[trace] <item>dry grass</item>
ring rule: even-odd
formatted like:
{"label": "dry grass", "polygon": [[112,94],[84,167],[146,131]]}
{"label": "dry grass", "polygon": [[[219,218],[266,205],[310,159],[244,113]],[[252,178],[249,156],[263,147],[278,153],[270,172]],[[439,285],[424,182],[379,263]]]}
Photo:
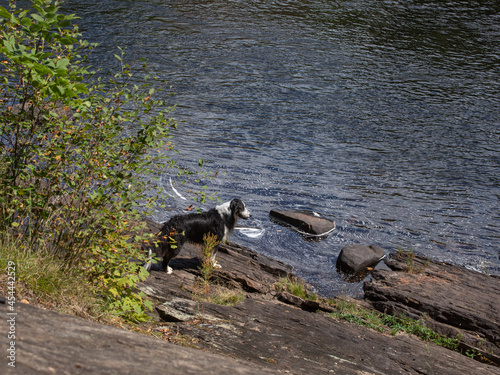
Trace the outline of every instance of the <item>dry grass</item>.
{"label": "dry grass", "polygon": [[63,261],[51,255],[46,251],[33,252],[18,241],[11,238],[5,234],[0,234],[0,292],[3,296],[8,294],[8,277],[7,271],[9,263],[15,267],[14,275],[15,279],[14,287],[16,302],[23,302],[69,314],[80,316],[88,319],[97,320],[99,316],[99,303],[88,280],[78,271],[65,267]]}

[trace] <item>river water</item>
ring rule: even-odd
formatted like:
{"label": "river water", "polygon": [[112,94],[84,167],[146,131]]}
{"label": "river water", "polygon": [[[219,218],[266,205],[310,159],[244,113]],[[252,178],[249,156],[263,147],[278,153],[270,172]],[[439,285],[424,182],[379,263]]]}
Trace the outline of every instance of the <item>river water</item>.
{"label": "river water", "polygon": [[[217,192],[222,201],[240,196],[255,216],[243,224],[263,230],[256,238],[237,230],[231,240],[290,264],[323,294],[359,294],[361,285],[345,283],[336,273],[335,262],[342,247],[348,244],[376,244],[388,252],[403,249],[492,274],[500,274],[500,3],[496,1],[427,1],[339,0],[159,1],[101,0],[97,1],[68,1],[64,9],[83,18],[78,22],[86,40],[101,43],[90,61],[96,67],[107,69],[116,66],[116,46],[126,47],[130,60],[140,56],[149,59],[148,70],[166,80],[176,94],[171,101],[178,104],[175,116],[180,125],[173,141],[180,152],[176,157],[180,165],[194,169],[202,158],[206,169],[217,173],[213,179],[202,179],[199,186],[207,184],[209,192]],[[270,209],[310,209],[336,221],[338,229],[323,242],[310,242],[269,220]],[[180,194],[188,196],[188,188],[197,188],[195,181],[182,186],[167,169],[161,179],[166,191],[174,195],[166,202],[175,210],[155,213],[156,220],[165,220],[190,204],[174,194],[168,178]],[[214,206],[210,200],[203,208]]]}

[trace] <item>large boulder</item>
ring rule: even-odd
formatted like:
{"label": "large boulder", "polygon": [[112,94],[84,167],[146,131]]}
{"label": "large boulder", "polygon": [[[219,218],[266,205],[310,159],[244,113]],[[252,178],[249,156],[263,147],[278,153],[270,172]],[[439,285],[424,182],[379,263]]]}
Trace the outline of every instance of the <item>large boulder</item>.
{"label": "large boulder", "polygon": [[423,319],[426,325],[438,332],[452,338],[461,337],[461,348],[463,352],[476,353],[500,367],[500,277],[488,275],[461,267],[443,263],[434,262],[411,253],[399,252],[386,259],[386,264],[393,270],[375,270],[372,274],[372,280],[364,285],[365,298],[378,310],[391,314],[402,314],[417,319]]}
{"label": "large boulder", "polygon": [[281,224],[284,223],[290,225],[299,233],[307,237],[327,237],[335,228],[335,222],[322,217],[315,213],[311,212],[285,211],[271,210],[270,213],[271,218]]}
{"label": "large boulder", "polygon": [[349,245],[342,248],[336,263],[337,268],[340,272],[351,275],[352,274],[356,274],[377,263],[386,256],[383,249],[377,246],[355,245]]}

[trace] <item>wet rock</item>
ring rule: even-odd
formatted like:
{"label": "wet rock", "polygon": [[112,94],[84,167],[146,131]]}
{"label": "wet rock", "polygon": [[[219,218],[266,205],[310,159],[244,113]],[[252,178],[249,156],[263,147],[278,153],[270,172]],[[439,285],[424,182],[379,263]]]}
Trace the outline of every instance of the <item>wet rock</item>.
{"label": "wet rock", "polygon": [[372,266],[379,262],[385,255],[385,253],[383,249],[377,246],[350,245],[343,247],[338,257],[336,264],[337,269],[343,273],[350,275],[356,274],[366,269],[367,267]]}
{"label": "wet rock", "polygon": [[428,326],[442,334],[455,338],[460,334],[463,348],[475,351],[500,366],[500,278],[469,270],[463,267],[434,262],[410,253],[393,254],[386,262],[393,271],[377,270],[372,273],[373,280],[364,285],[365,297],[378,310],[391,314],[403,314],[418,319],[423,317]]}
{"label": "wet rock", "polygon": [[291,226],[302,235],[313,237],[324,238],[330,234],[335,228],[335,222],[322,217],[314,213],[310,212],[283,211],[271,210],[270,215],[272,219],[281,224],[285,223]]}

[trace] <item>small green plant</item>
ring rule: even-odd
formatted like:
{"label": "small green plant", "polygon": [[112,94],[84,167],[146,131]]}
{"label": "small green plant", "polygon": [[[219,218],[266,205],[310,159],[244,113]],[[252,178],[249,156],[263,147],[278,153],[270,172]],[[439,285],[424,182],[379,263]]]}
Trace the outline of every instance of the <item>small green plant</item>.
{"label": "small green plant", "polygon": [[424,264],[419,263],[413,250],[406,251],[400,248],[399,248],[395,255],[399,259],[405,261],[406,265],[406,272],[412,274],[417,274],[423,271],[422,270],[430,265],[430,260],[427,259]]}
{"label": "small green plant", "polygon": [[337,298],[329,303],[339,311],[331,313],[331,317],[352,322],[358,325],[365,326],[380,332],[389,332],[393,335],[403,332],[417,336],[423,340],[428,341],[455,351],[458,349],[460,338],[453,339],[439,334],[426,327],[422,321],[414,320],[404,316],[399,316],[383,314],[371,309],[368,309],[358,306],[355,302],[346,300],[342,298]]}
{"label": "small green plant", "polygon": [[406,272],[411,273],[418,273],[416,272],[415,271],[415,267],[414,262],[415,254],[412,250],[406,251],[402,250],[404,249],[399,248],[396,254],[398,258],[404,260],[406,263]]}
{"label": "small green plant", "polygon": [[201,264],[198,268],[200,272],[201,276],[201,282],[197,281],[194,289],[195,289],[197,297],[196,298],[207,301],[210,299],[211,289],[211,283],[215,270],[215,264],[216,260],[214,256],[214,249],[219,243],[217,239],[217,236],[211,233],[205,233],[203,236],[203,243],[201,251]]}
{"label": "small green plant", "polygon": [[275,285],[275,287],[278,292],[282,292],[284,291],[301,298],[316,301],[318,300],[318,296],[314,293],[310,292],[307,290],[305,282],[294,277],[281,277],[279,281]]}
{"label": "small green plant", "polygon": [[480,359],[482,358],[482,354],[478,351],[474,349],[467,349],[464,354],[468,357],[472,359]]}
{"label": "small green plant", "polygon": [[224,288],[217,286],[210,296],[208,302],[220,305],[229,306],[234,306],[241,302],[245,299],[245,293],[240,289],[230,289]]}
{"label": "small green plant", "polygon": [[338,310],[330,315],[335,318],[352,322],[358,325],[366,326],[375,330],[382,332],[384,331],[383,323],[381,318],[381,314],[374,310],[361,308],[354,302],[342,298],[338,298],[330,301],[330,305],[336,308]]}
{"label": "small green plant", "polygon": [[207,232],[203,237],[203,241],[204,241],[201,252],[201,264],[199,268],[202,282],[195,285],[195,299],[205,301],[216,304],[229,306],[233,306],[245,299],[245,293],[240,289],[230,289],[212,282],[216,269],[216,257],[214,257],[214,250],[219,244],[219,242],[216,235]]}
{"label": "small green plant", "polygon": [[217,236],[211,233],[207,233],[203,235],[203,243],[201,257],[201,266],[199,267],[201,274],[202,278],[207,286],[209,284],[212,278],[215,271],[217,258],[215,258],[214,253],[215,248],[221,243],[218,241]]}
{"label": "small green plant", "polygon": [[228,288],[222,285],[215,283],[207,284],[204,282],[201,284],[197,282],[192,291],[194,300],[202,302],[207,302],[220,305],[227,306],[234,306],[241,302],[245,299],[245,292],[241,289]]}

